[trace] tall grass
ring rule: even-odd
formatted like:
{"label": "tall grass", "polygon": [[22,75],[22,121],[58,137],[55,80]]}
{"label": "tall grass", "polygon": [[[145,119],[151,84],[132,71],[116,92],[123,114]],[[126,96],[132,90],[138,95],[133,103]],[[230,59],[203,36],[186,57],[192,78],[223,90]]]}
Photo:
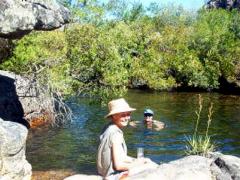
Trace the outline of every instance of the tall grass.
{"label": "tall grass", "polygon": [[199,105],[199,107],[197,111],[195,112],[197,116],[196,123],[193,135],[191,136],[186,136],[186,147],[185,154],[190,155],[196,155],[207,156],[208,153],[214,151],[216,147],[214,143],[211,140],[211,138],[208,133],[209,132],[209,128],[211,124],[212,120],[213,110],[213,103],[211,103],[209,108],[208,109],[208,118],[206,130],[205,135],[203,135],[199,134],[198,129],[200,119],[203,105],[202,107],[203,100],[200,94],[199,95],[198,99]]}

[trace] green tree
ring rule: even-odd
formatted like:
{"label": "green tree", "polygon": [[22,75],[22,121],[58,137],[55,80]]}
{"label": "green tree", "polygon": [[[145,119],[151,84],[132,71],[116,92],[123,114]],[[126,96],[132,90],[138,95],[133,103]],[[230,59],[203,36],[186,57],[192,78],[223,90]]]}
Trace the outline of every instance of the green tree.
{"label": "green tree", "polygon": [[48,32],[34,32],[29,35],[22,38],[21,40],[15,41],[15,48],[13,52],[13,56],[2,64],[0,65],[1,69],[12,71],[18,74],[27,75],[33,75],[37,76],[39,81],[44,85],[48,85],[52,87],[50,88],[56,89],[60,92],[68,94],[71,88],[71,81],[68,76],[69,68],[69,63],[66,58],[67,50],[67,44],[64,32],[58,31],[50,31]]}
{"label": "green tree", "polygon": [[204,76],[208,79],[207,82],[208,87],[213,88],[219,88],[219,77],[223,77],[227,79],[234,76],[234,65],[235,57],[239,57],[237,49],[237,45],[239,44],[239,40],[235,38],[234,34],[231,30],[232,21],[238,14],[233,15],[232,17],[231,12],[224,10],[213,10],[209,11],[205,10],[200,13],[194,26],[194,32],[191,38],[191,43],[190,48],[193,48],[196,52],[202,65],[204,66],[205,70]]}
{"label": "green tree", "polygon": [[85,95],[83,94],[102,99],[119,95],[117,96],[121,95],[125,90],[125,86],[128,81],[128,76],[127,71],[124,67],[124,62],[120,55],[119,56],[118,50],[115,45],[108,33],[101,30],[101,29],[91,25],[77,25],[67,31],[67,39],[69,44],[69,48],[68,55],[71,63],[71,76],[78,81],[77,90],[78,94]]}

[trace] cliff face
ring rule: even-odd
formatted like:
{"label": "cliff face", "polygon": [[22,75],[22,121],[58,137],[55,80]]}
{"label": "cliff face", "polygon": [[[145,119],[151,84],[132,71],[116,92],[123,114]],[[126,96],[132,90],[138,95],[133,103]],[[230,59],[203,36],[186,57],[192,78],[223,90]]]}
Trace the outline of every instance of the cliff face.
{"label": "cliff face", "polygon": [[240,9],[240,0],[210,0],[209,2],[208,0],[207,7],[210,8],[217,8],[230,9],[228,10],[235,9]]}
{"label": "cliff face", "polygon": [[68,22],[70,18],[70,11],[61,5],[60,5],[54,0],[49,1],[43,0],[0,0],[0,37],[4,38],[8,38],[12,39],[19,38],[33,30],[52,30],[60,27],[64,24]]}
{"label": "cliff face", "polygon": [[16,39],[20,38],[29,33],[33,30],[52,30],[60,27],[65,24],[69,22],[70,18],[70,11],[61,5],[60,5],[53,0],[0,0],[0,63],[11,54],[11,39]]}

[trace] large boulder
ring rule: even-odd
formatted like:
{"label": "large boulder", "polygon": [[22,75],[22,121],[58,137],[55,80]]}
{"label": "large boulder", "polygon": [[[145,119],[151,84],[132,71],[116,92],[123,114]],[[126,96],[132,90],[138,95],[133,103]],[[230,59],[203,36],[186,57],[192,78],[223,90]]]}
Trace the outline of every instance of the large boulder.
{"label": "large boulder", "polygon": [[160,166],[156,169],[151,170],[147,170],[141,173],[134,175],[131,177],[129,177],[129,179],[134,180],[148,180],[152,179],[171,180],[186,180],[184,179],[193,180],[213,180],[212,175],[210,170],[210,166],[212,162],[213,161],[209,159],[201,156],[189,156],[178,160],[163,164],[159,165]]}
{"label": "large boulder", "polygon": [[35,29],[36,30],[52,30],[60,27],[64,24],[69,22],[70,18],[70,11],[63,6],[59,4],[54,0],[49,1],[43,0],[0,0],[0,37],[14,39],[19,38]]}
{"label": "large boulder", "polygon": [[[183,158],[167,163],[160,164],[157,168],[153,169],[148,169],[136,174],[131,175],[126,179],[133,180],[153,180],[157,179],[166,180],[240,180],[240,158],[229,155],[225,155],[217,152],[209,154],[209,157],[195,156],[197,155],[191,156],[187,156]],[[78,174],[80,175],[74,175],[66,178],[63,180],[71,180],[84,179],[84,177],[88,178],[88,175],[84,175]],[[89,176],[89,179],[97,180],[100,179],[100,176]]]}
{"label": "large boulder", "polygon": [[226,155],[219,153],[212,153],[211,152],[210,157],[213,161],[210,168],[213,175],[215,176],[217,180],[240,180],[240,158],[230,155]]}
{"label": "large boulder", "polygon": [[31,170],[31,166],[26,159],[25,154],[26,144],[26,140],[28,132],[27,128],[24,126],[18,123],[7,121],[3,121],[0,117],[0,179],[7,180],[30,180],[31,178],[32,171]]}

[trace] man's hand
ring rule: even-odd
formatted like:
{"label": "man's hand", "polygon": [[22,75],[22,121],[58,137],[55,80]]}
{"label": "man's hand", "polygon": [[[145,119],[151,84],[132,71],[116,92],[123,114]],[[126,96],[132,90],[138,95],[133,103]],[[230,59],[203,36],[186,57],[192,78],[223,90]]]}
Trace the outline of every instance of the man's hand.
{"label": "man's hand", "polygon": [[153,122],[155,126],[154,130],[155,129],[157,131],[159,131],[165,127],[165,124],[162,122],[154,120]]}

